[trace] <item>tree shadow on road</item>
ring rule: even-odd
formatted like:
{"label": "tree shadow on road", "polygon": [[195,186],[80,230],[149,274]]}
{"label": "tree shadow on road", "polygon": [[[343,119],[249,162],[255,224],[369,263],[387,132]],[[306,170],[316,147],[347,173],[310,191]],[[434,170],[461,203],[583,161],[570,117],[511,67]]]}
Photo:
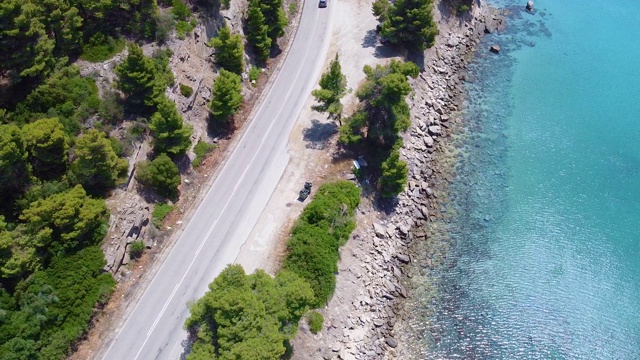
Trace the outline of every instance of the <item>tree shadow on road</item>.
{"label": "tree shadow on road", "polygon": [[373,29],[371,29],[366,32],[362,42],[362,47],[365,48],[375,47],[378,41],[378,36],[377,32]]}
{"label": "tree shadow on road", "polygon": [[316,119],[312,119],[312,126],[303,130],[303,138],[307,143],[304,147],[311,149],[322,150],[326,149],[329,144],[329,139],[338,131],[338,127],[335,122],[329,122],[323,123]]}

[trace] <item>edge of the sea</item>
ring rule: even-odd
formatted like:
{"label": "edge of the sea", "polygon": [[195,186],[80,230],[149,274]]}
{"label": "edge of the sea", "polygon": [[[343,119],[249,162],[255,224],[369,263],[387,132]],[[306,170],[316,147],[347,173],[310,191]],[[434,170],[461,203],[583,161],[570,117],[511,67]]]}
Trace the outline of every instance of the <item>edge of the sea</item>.
{"label": "edge of the sea", "polygon": [[[501,12],[484,3],[475,2],[471,10],[462,16],[448,15],[444,0],[436,1],[433,11],[439,27],[435,45],[424,53],[424,66],[419,76],[411,81],[413,92],[407,100],[411,113],[412,125],[403,135],[404,144],[400,156],[408,165],[408,184],[404,192],[398,195],[396,205],[390,214],[379,213],[376,222],[367,221],[375,209],[371,203],[363,203],[357,213],[358,226],[351,239],[341,250],[341,257],[334,296],[322,312],[325,318],[324,330],[315,336],[310,332],[305,322],[301,322],[299,334],[292,342],[294,349],[293,359],[409,359],[416,355],[413,348],[404,343],[410,339],[408,326],[404,319],[409,316],[404,309],[405,299],[410,298],[412,291],[407,278],[409,266],[417,265],[425,269],[433,269],[443,265],[447,250],[446,231],[442,227],[441,208],[447,204],[448,189],[455,176],[456,143],[455,135],[460,128],[466,95],[465,85],[467,65],[473,58],[484,35],[503,29],[504,21]],[[431,254],[415,254],[416,244],[430,242]]]}

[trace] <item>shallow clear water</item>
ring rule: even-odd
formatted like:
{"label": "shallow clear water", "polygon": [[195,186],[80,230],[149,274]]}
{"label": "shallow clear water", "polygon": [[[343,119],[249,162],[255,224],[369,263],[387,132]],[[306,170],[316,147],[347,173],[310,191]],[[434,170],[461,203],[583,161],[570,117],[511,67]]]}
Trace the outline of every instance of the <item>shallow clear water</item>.
{"label": "shallow clear water", "polygon": [[[454,245],[455,266],[439,274],[439,310],[425,322],[434,339],[422,357],[452,359],[640,359],[640,1],[605,0],[599,1],[536,1],[536,15],[519,11],[527,1],[493,0],[495,6],[512,8],[507,32],[488,36],[471,68],[463,155],[458,161],[456,182],[450,188],[455,215],[446,225]],[[487,47],[496,42],[503,49],[499,55],[490,54]]]}

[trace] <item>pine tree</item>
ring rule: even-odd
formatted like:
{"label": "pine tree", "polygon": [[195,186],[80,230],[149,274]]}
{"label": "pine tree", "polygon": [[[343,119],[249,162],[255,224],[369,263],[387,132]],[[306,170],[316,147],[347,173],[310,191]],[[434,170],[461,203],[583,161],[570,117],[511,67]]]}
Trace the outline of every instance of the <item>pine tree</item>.
{"label": "pine tree", "polygon": [[165,154],[161,154],[152,161],[146,161],[138,164],[136,174],[136,179],[142,183],[154,189],[160,195],[170,198],[177,196],[178,192],[177,188],[180,184],[181,180],[179,170],[175,163]]}
{"label": "pine tree", "polygon": [[118,157],[112,146],[111,142],[103,132],[93,129],[88,131],[78,138],[73,149],[74,159],[69,168],[68,178],[72,184],[80,184],[88,191],[94,193],[102,193],[111,189],[116,185],[118,180],[122,178],[126,173],[128,165],[126,160]]}
{"label": "pine tree", "polygon": [[274,45],[278,38],[284,35],[284,29],[287,25],[287,20],[286,15],[283,9],[283,0],[261,0],[261,11],[265,18],[265,23],[269,28],[268,35]]}
{"label": "pine tree", "polygon": [[129,45],[129,53],[126,59],[116,67],[115,71],[119,78],[116,84],[117,89],[121,90],[126,96],[128,101],[131,105],[141,107],[148,110],[156,105],[157,100],[164,91],[165,84],[161,76],[158,76],[154,61],[144,55],[141,48],[134,44]]}
{"label": "pine tree", "polygon": [[380,192],[382,197],[386,198],[390,198],[397,195],[402,192],[407,181],[408,172],[407,165],[404,161],[400,160],[398,148],[401,143],[398,143],[394,149],[392,150],[390,155],[381,165],[382,174],[379,180]]}
{"label": "pine tree", "polygon": [[20,130],[16,125],[0,125],[0,200],[12,195],[16,192],[21,190],[28,184],[29,176],[29,168],[27,164],[27,153],[25,143]]}
{"label": "pine tree", "polygon": [[225,123],[229,121],[229,118],[235,113],[242,103],[243,99],[241,92],[242,89],[240,76],[228,71],[222,69],[214,82],[212,93],[213,93],[213,98],[210,105],[210,109],[213,119],[221,123]]}
{"label": "pine tree", "polygon": [[244,47],[241,35],[237,34],[232,35],[228,27],[224,27],[220,29],[217,37],[211,39],[211,43],[215,50],[215,56],[217,64],[223,68],[239,75],[244,71]]}
{"label": "pine tree", "polygon": [[36,176],[42,179],[51,179],[56,178],[63,173],[66,169],[68,147],[68,139],[64,131],[63,125],[59,122],[58,118],[45,118],[26,125],[22,129],[23,135],[29,155],[29,160],[32,166],[33,171]]}
{"label": "pine tree", "polygon": [[178,112],[175,103],[163,95],[158,102],[158,110],[152,116],[150,125],[149,125],[154,137],[154,151],[157,153],[166,153],[172,157],[184,154],[191,145],[190,139],[192,132],[192,128],[183,122],[182,118]]}
{"label": "pine tree", "polygon": [[438,31],[437,26],[432,17],[432,0],[398,0],[389,8],[387,20],[382,23],[381,35],[387,39],[392,43],[402,45],[409,49],[414,50],[422,51],[426,48],[433,46]]}
{"label": "pine tree", "polygon": [[250,0],[247,15],[247,38],[254,50],[259,61],[265,61],[268,59],[272,41],[269,35],[269,28],[266,24],[265,17],[262,12],[260,0]]}
{"label": "pine tree", "polygon": [[331,62],[329,70],[322,75],[319,83],[320,89],[313,90],[312,94],[320,104],[313,107],[315,111],[327,112],[330,118],[340,121],[342,113],[343,107],[340,99],[346,95],[347,87],[346,77],[341,71],[341,66],[339,60],[338,54],[336,54],[335,59]]}

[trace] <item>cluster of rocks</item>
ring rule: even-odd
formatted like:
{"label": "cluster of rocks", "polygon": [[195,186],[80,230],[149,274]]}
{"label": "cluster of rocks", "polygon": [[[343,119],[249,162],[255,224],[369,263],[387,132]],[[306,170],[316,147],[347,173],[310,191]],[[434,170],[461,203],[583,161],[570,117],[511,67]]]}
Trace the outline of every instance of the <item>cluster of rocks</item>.
{"label": "cluster of rocks", "polygon": [[[404,137],[404,147],[401,151],[401,156],[407,163],[409,170],[407,187],[398,197],[394,213],[360,230],[343,250],[336,291],[327,311],[327,322],[320,338],[312,341],[318,344],[316,354],[297,353],[295,358],[354,359],[400,359],[398,336],[394,330],[400,312],[401,300],[410,296],[410,289],[403,285],[405,278],[405,265],[412,261],[411,244],[428,238],[423,226],[431,219],[439,217],[437,185],[440,181],[450,182],[454,179],[451,174],[434,166],[436,155],[442,150],[441,139],[447,137],[459,120],[457,114],[463,100],[466,63],[476,49],[481,35],[498,29],[502,22],[492,13],[476,13],[473,19],[465,23],[458,29],[440,37],[436,45],[428,54],[424,71],[411,83],[415,93],[409,101],[413,123]],[[434,266],[428,260],[426,267]],[[360,209],[362,214],[370,211]]]}
{"label": "cluster of rocks", "polygon": [[150,208],[140,196],[133,192],[123,192],[120,196],[125,197],[117,202],[117,209],[112,211],[109,223],[110,227],[106,238],[102,246],[107,263],[103,270],[108,271],[115,275],[123,265],[127,265],[130,261],[129,252],[129,248],[132,242],[137,241],[143,241],[147,248],[151,248],[154,241],[150,233],[150,226],[149,222],[150,214]]}

